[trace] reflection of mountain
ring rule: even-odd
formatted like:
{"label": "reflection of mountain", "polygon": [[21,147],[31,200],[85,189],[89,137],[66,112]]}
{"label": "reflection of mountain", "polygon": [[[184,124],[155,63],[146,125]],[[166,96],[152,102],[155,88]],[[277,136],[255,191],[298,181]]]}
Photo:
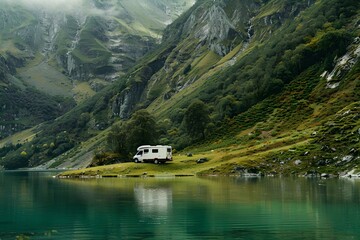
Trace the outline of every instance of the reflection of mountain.
{"label": "reflection of mountain", "polygon": [[139,206],[139,208],[144,214],[153,215],[151,214],[167,213],[170,208],[171,208],[172,204],[172,189],[168,188],[144,188],[146,187],[140,185],[134,188],[134,192],[135,198]]}

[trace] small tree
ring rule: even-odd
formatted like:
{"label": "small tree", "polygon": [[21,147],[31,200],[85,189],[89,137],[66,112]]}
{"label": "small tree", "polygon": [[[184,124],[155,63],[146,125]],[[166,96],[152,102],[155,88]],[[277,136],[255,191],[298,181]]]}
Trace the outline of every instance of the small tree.
{"label": "small tree", "polygon": [[205,137],[205,130],[207,125],[210,121],[209,115],[209,111],[205,103],[200,100],[195,100],[190,104],[185,113],[184,118],[184,124],[188,135],[195,139],[201,137],[203,140]]}

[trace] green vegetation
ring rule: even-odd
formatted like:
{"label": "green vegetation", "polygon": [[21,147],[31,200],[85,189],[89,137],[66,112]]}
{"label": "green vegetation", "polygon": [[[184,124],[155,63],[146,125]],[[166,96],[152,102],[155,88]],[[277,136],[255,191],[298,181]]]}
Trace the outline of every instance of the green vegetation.
{"label": "green vegetation", "polygon": [[[358,123],[359,75],[359,62],[354,52],[358,47],[358,35],[359,2],[354,0],[304,1],[275,0],[237,3],[230,1],[224,2],[224,12],[232,17],[240,7],[250,4],[237,23],[233,22],[226,40],[210,39],[205,29],[216,32],[219,26],[209,26],[205,17],[214,1],[197,1],[196,5],[165,30],[163,45],[142,59],[140,63],[116,82],[60,118],[41,127],[41,133],[32,141],[40,150],[36,152],[30,150],[26,144],[13,151],[20,163],[23,158],[35,165],[58,156],[71,148],[86,148],[80,144],[93,139],[95,145],[93,166],[126,161],[140,144],[168,144],[173,146],[181,156],[176,156],[173,163],[158,166],[149,164],[137,165],[130,163],[79,171],[71,174],[109,175],[154,174],[239,174],[250,173],[281,174],[297,174],[337,173],[357,167],[359,158]],[[82,31],[82,35],[93,38],[86,47],[77,49],[86,52],[103,52],[105,42],[94,35],[95,31],[102,31],[101,23],[95,18],[86,23],[93,27]],[[336,65],[345,54],[352,58],[353,64],[337,69]],[[338,71],[331,80],[339,84],[335,87],[328,87],[327,78],[334,69]],[[94,58],[82,59],[89,62],[101,60],[95,53]],[[221,56],[214,51],[220,49],[229,55]],[[195,161],[206,157],[209,161],[199,164]],[[61,133],[62,142],[52,138]],[[43,144],[52,144],[50,152]],[[193,153],[193,157],[187,157],[185,153]],[[106,145],[103,140],[106,135]]]}
{"label": "green vegetation", "polygon": [[108,144],[113,151],[129,158],[130,155],[135,153],[138,146],[143,145],[156,144],[158,141],[159,132],[157,124],[153,116],[152,116],[145,110],[140,110],[135,112],[130,120],[126,122],[121,122],[113,126],[109,135],[108,136]]}
{"label": "green vegetation", "polygon": [[184,115],[184,122],[187,133],[193,138],[198,139],[200,135],[200,139],[205,139],[205,131],[206,127],[210,120],[207,107],[206,106],[203,102],[199,100],[195,100],[195,101],[191,103],[189,107],[187,109]]}
{"label": "green vegetation", "polygon": [[5,86],[0,86],[0,99],[2,111],[0,113],[0,125],[4,126],[3,130],[0,134],[0,138],[3,138],[15,132],[15,131],[10,128],[16,128],[17,131],[29,128],[41,123],[55,118],[63,114],[74,106],[74,103],[72,99],[67,99],[60,97],[52,97],[30,87],[22,89],[14,85],[10,85],[6,84]]}

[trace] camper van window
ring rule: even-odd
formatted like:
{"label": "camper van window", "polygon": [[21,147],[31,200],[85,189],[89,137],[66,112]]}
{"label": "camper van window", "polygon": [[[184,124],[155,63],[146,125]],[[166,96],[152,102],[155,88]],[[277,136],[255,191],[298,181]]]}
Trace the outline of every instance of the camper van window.
{"label": "camper van window", "polygon": [[149,149],[144,149],[144,154],[145,154],[149,153]]}
{"label": "camper van window", "polygon": [[142,156],[143,155],[143,151],[139,151],[137,154],[138,156]]}
{"label": "camper van window", "polygon": [[152,153],[158,153],[158,149],[152,149]]}
{"label": "camper van window", "polygon": [[171,148],[167,148],[167,152],[170,153],[171,152]]}

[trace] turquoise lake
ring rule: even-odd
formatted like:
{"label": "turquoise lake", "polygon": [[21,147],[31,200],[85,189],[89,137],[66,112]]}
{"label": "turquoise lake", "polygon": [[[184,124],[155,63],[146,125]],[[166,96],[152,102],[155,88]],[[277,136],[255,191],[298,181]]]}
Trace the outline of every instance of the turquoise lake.
{"label": "turquoise lake", "polygon": [[1,172],[0,177],[0,240],[9,239],[251,239],[360,239],[360,180],[342,179],[332,179],[328,180],[297,178],[150,178],[116,179],[92,179],[86,180],[53,178],[54,173],[38,172]]}

